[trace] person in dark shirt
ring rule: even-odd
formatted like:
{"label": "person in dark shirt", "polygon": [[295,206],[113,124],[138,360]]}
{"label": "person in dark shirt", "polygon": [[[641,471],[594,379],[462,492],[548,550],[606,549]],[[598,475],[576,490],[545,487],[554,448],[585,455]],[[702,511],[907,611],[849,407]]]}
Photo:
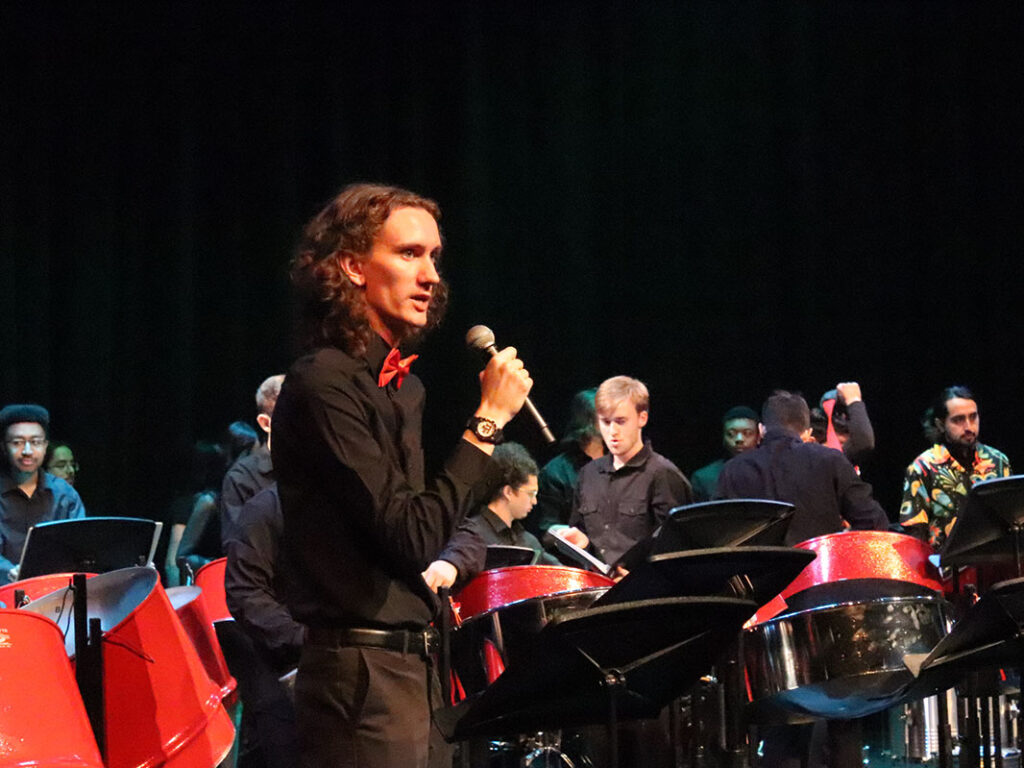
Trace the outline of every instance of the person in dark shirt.
{"label": "person in dark shirt", "polygon": [[[288,572],[281,564],[280,544],[283,525],[276,485],[272,483],[243,503],[229,538],[224,542],[227,559],[225,574],[225,595],[228,608],[238,628],[232,630],[228,621],[218,635],[225,638],[225,651],[230,671],[238,680],[243,705],[250,718],[243,718],[243,728],[252,723],[248,743],[258,744],[264,766],[286,768],[293,765],[297,744],[294,708],[281,679],[297,666],[306,629],[293,619],[282,599],[282,581]],[[245,637],[237,636],[240,628]]]}
{"label": "person in dark shirt", "polygon": [[815,434],[815,439],[819,442],[843,452],[851,463],[857,466],[873,452],[875,445],[874,431],[863,400],[860,385],[856,382],[840,382],[836,387],[823,395],[820,402],[820,409],[825,417],[823,434]]}
{"label": "person in dark shirt", "polygon": [[306,353],[289,368],[274,412],[272,454],[284,519],[283,550],[291,571],[286,599],[291,614],[308,628],[296,682],[296,708],[302,766],[425,766],[430,729],[429,654],[433,632],[426,630],[439,605],[421,575],[495,478],[490,456],[504,426],[519,410],[533,382],[512,347],[492,357],[480,377],[481,402],[440,473],[426,483],[420,437],[425,390],[398,349],[439,320],[446,292],[438,271],[442,243],[438,225],[440,212],[435,202],[401,189],[359,183],[346,188],[306,226],[291,272],[301,297]]}
{"label": "person in dark shirt", "polygon": [[[429,586],[436,591],[440,587],[463,586],[481,572],[485,565],[487,545],[519,546],[532,549],[536,554],[536,562],[543,565],[561,565],[557,559],[544,551],[539,540],[523,526],[523,522],[537,503],[538,491],[538,466],[522,444],[506,443],[495,448],[493,459],[501,474],[501,479],[486,505],[461,525],[452,540],[437,560],[430,565],[423,575]],[[485,545],[471,550],[461,544],[461,539],[467,535]]]}
{"label": "person in dark shirt", "polygon": [[241,508],[246,501],[273,482],[273,468],[270,448],[272,415],[285,375],[274,375],[264,380],[256,391],[257,424],[267,435],[266,443],[256,445],[251,452],[235,461],[228,470],[223,480],[220,497],[221,513],[221,535],[224,545],[234,534],[233,528],[237,523]]}
{"label": "person in dark shirt", "polygon": [[[886,530],[889,519],[872,496],[871,487],[858,477],[851,462],[839,451],[803,438],[810,438],[810,412],[805,400],[798,394],[777,390],[763,404],[761,421],[764,432],[760,447],[728,461],[720,474],[717,495],[722,498],[758,498],[788,502],[796,507],[784,542],[791,545],[817,536],[841,531],[844,519],[856,530]],[[766,768],[784,768],[807,764],[810,749],[810,765],[816,768],[853,768],[861,763],[859,722],[852,720],[849,724],[830,722],[815,726],[819,734],[811,739],[811,729],[798,726],[780,726],[766,729],[763,764]]]}
{"label": "person in dark shirt", "polygon": [[758,416],[754,410],[746,406],[735,406],[727,411],[723,417],[722,444],[726,455],[694,472],[690,477],[695,501],[699,502],[708,501],[714,498],[719,474],[726,461],[740,454],[756,448],[760,441],[760,434],[758,428]]}
{"label": "person in dark shirt", "polygon": [[50,419],[48,410],[36,404],[11,404],[0,410],[0,433],[4,440],[3,462],[0,468],[0,584],[17,580],[21,554],[29,529],[38,523],[56,520],[78,519],[85,516],[85,509],[77,492],[64,480],[46,472],[42,468],[47,448]]}
{"label": "person in dark shirt", "polygon": [[614,563],[635,544],[652,533],[668,516],[670,509],[692,502],[692,490],[685,476],[671,461],[652,450],[650,444],[643,441],[642,431],[649,417],[649,393],[642,381],[625,376],[617,376],[603,382],[598,389],[595,400],[600,432],[609,451],[608,455],[586,464],[580,472],[569,526],[553,526],[548,531],[584,548],[592,544],[598,556],[608,563]]}
{"label": "person in dark shirt", "polygon": [[760,446],[727,462],[720,475],[717,492],[718,498],[757,498],[784,501],[794,505],[795,509],[785,540],[785,544],[795,544],[817,536],[842,530],[845,519],[853,529],[886,530],[889,518],[873,498],[871,486],[858,477],[852,465],[841,452],[813,442],[803,442],[802,436],[809,433],[810,419],[808,404],[800,395],[778,390],[766,400],[762,410],[763,439]]}
{"label": "person in dark shirt", "polygon": [[525,528],[548,545],[545,535],[551,526],[567,524],[570,516],[579,471],[585,464],[604,455],[605,449],[597,424],[597,417],[594,402],[596,387],[576,393],[571,402],[569,420],[559,446],[561,451],[542,468],[538,477],[539,488],[536,507],[524,523]]}

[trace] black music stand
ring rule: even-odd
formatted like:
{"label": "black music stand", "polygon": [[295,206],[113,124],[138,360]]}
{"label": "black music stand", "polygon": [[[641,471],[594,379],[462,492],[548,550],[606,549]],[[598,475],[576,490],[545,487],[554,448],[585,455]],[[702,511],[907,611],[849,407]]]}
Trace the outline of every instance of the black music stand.
{"label": "black music stand", "polygon": [[1015,563],[1018,577],[1024,576],[1024,474],[978,482],[970,489],[964,509],[946,542],[941,554],[941,565],[946,566],[998,564],[1009,562]]}
{"label": "black music stand", "polygon": [[911,700],[936,694],[962,682],[971,673],[986,669],[1010,668],[1018,670],[1022,684],[1018,693],[1018,749],[1024,749],[1024,577],[997,583],[955,624],[949,634],[924,658],[920,655],[909,656],[903,661],[916,678],[908,690],[905,699]]}
{"label": "black music stand", "polygon": [[70,572],[101,573],[128,567],[151,565],[163,523],[147,519],[118,517],[92,517],[40,523],[29,529],[22,552],[19,575],[20,579],[49,574]]}
{"label": "black music stand", "polygon": [[630,571],[651,556],[698,549],[746,546],[779,546],[783,544],[790,520],[794,512],[794,506],[784,502],[755,499],[730,499],[693,504],[675,508],[670,511],[670,517],[647,538],[639,542],[620,558],[618,563]]}
{"label": "black music stand", "polygon": [[447,737],[458,740],[476,737],[494,737],[605,722],[609,727],[613,760],[617,760],[616,726],[620,718],[652,717],[705,673],[756,607],[750,600],[718,597],[647,600],[579,611],[552,619],[536,636],[530,664],[511,665],[493,684],[476,697],[440,714],[439,721]]}
{"label": "black music stand", "polygon": [[540,554],[529,547],[488,544],[486,550],[484,570],[515,566],[531,565]]}
{"label": "black music stand", "polygon": [[817,556],[814,552],[790,547],[753,546],[749,547],[720,547],[654,555],[637,567],[595,602],[595,606],[611,605],[635,600],[679,596],[728,596],[752,600],[759,608],[777,595]]}

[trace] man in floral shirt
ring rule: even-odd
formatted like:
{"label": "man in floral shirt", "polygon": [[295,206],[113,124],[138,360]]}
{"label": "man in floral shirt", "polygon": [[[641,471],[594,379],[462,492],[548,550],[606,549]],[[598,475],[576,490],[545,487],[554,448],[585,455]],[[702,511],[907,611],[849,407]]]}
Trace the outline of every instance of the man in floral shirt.
{"label": "man in floral shirt", "polygon": [[929,543],[936,551],[941,548],[951,530],[972,486],[983,480],[1008,476],[1012,473],[1008,459],[1002,452],[978,442],[980,423],[977,406],[973,394],[964,386],[947,387],[924,416],[925,435],[936,444],[915,459],[906,471],[899,522],[910,532],[922,532],[926,525]]}

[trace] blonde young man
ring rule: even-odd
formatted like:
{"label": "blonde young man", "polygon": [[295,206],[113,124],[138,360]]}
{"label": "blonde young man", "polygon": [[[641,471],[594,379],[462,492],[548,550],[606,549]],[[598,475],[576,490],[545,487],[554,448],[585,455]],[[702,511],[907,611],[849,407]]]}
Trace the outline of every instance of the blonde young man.
{"label": "blonde young man", "polygon": [[652,450],[641,434],[649,419],[649,393],[642,381],[626,376],[616,376],[600,384],[595,399],[599,428],[609,453],[585,465],[580,472],[568,527],[555,526],[550,530],[580,546],[592,546],[598,556],[606,562],[613,563],[666,519],[670,509],[692,502],[692,489],[686,477],[671,461]]}

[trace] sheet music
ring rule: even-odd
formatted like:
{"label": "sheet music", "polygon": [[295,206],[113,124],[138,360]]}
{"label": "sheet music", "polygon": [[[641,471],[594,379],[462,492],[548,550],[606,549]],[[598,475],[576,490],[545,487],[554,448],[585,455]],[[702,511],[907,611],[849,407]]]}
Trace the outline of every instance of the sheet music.
{"label": "sheet music", "polygon": [[587,552],[583,549],[565,539],[557,533],[553,533],[552,537],[557,549],[563,554],[575,560],[586,568],[593,569],[604,575],[608,575],[612,570],[611,566]]}

